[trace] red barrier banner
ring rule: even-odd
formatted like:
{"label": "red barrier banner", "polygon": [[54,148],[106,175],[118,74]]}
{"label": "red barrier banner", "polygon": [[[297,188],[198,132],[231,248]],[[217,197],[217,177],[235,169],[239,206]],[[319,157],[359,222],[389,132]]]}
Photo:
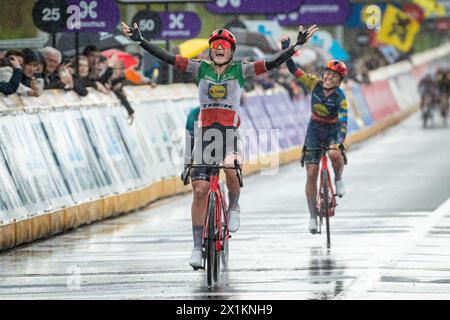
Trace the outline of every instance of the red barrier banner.
{"label": "red barrier banner", "polygon": [[369,85],[363,85],[362,90],[365,97],[371,114],[374,121],[379,121],[383,119],[387,116],[392,114],[400,110],[398,105],[392,92],[390,88],[388,80],[382,80],[380,81],[376,81]]}

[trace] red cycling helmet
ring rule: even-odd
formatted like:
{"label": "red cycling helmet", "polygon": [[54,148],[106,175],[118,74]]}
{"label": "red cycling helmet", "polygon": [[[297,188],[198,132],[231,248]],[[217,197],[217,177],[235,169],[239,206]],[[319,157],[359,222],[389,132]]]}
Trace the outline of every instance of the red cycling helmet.
{"label": "red cycling helmet", "polygon": [[326,64],[326,69],[334,71],[338,73],[342,78],[346,77],[348,73],[348,69],[346,65],[342,62],[334,59],[329,61]]}
{"label": "red cycling helmet", "polygon": [[233,51],[235,50],[236,46],[236,39],[235,37],[229,30],[225,29],[217,29],[210,35],[208,40],[209,46],[215,40],[219,39],[223,39],[229,42],[232,46]]}

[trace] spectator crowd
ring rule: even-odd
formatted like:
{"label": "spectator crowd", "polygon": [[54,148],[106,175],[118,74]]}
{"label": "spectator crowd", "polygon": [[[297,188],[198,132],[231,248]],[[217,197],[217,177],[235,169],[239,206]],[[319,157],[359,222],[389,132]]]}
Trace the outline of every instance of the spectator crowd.
{"label": "spectator crowd", "polygon": [[37,51],[27,48],[20,50],[9,50],[0,55],[0,93],[5,95],[16,94],[28,97],[37,97],[41,95],[43,90],[52,89],[72,90],[83,97],[89,94],[88,87],[106,94],[111,91],[118,97],[126,109],[131,120],[132,120],[134,112],[122,90],[124,85],[146,83],[144,78],[137,80],[138,72],[132,67],[129,74],[135,76],[131,81],[127,79],[124,64],[115,54],[107,58],[93,45],[88,45],[77,59],[73,57],[63,59],[62,53],[55,48],[48,46]]}
{"label": "spectator crowd", "polygon": [[[104,93],[111,91],[119,98],[132,120],[134,112],[122,90],[125,85],[134,85],[166,83],[168,70],[166,65],[156,62],[144,67],[142,55],[138,53],[130,54],[136,62],[126,67],[124,61],[114,54],[108,57],[104,55],[93,45],[88,45],[79,57],[64,58],[61,52],[53,47],[47,46],[37,51],[29,49],[15,50],[0,52],[0,93],[7,95],[15,93],[24,96],[38,97],[46,89],[74,90],[79,96],[86,96],[89,92],[86,88],[92,88]],[[278,68],[249,80],[245,84],[245,91],[258,91],[262,92],[277,88],[284,88],[293,100],[300,100],[308,91],[288,70],[284,65]],[[384,66],[387,62],[380,56],[371,55],[357,62],[354,67],[350,64],[350,78],[357,82],[368,83],[368,71]],[[173,82],[190,83],[195,83],[196,79],[191,75],[173,69]],[[301,67],[308,73],[320,75],[323,71],[319,61]],[[196,58],[208,59],[207,51],[200,53]],[[115,50],[119,53],[124,51]]]}

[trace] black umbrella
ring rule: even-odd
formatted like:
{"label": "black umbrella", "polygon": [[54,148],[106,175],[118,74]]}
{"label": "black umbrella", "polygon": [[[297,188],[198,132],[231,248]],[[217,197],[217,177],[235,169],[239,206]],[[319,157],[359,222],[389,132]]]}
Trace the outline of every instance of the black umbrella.
{"label": "black umbrella", "polygon": [[[89,45],[95,45],[100,51],[108,49],[121,47],[126,45],[135,43],[122,35],[120,28],[116,28],[113,32],[79,33],[79,52],[81,52]],[[56,48],[61,51],[64,56],[75,56],[75,33],[58,33],[56,37]]]}
{"label": "black umbrella", "polygon": [[275,41],[268,37],[267,37],[260,33],[256,32],[251,32],[245,29],[241,28],[230,28],[230,30],[235,36],[239,45],[241,44],[249,46],[257,47],[258,48],[265,53],[274,53],[280,51]]}

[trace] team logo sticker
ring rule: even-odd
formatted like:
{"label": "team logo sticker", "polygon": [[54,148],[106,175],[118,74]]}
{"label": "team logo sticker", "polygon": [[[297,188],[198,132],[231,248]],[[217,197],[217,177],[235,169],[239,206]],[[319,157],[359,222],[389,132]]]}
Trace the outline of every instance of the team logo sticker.
{"label": "team logo sticker", "polygon": [[328,109],[325,105],[321,104],[315,104],[314,103],[313,108],[314,113],[318,115],[318,116],[325,117],[329,115],[330,113]]}
{"label": "team logo sticker", "polygon": [[227,97],[227,84],[214,84],[210,83],[209,86],[208,90],[208,94],[210,99],[220,100],[228,98]]}

